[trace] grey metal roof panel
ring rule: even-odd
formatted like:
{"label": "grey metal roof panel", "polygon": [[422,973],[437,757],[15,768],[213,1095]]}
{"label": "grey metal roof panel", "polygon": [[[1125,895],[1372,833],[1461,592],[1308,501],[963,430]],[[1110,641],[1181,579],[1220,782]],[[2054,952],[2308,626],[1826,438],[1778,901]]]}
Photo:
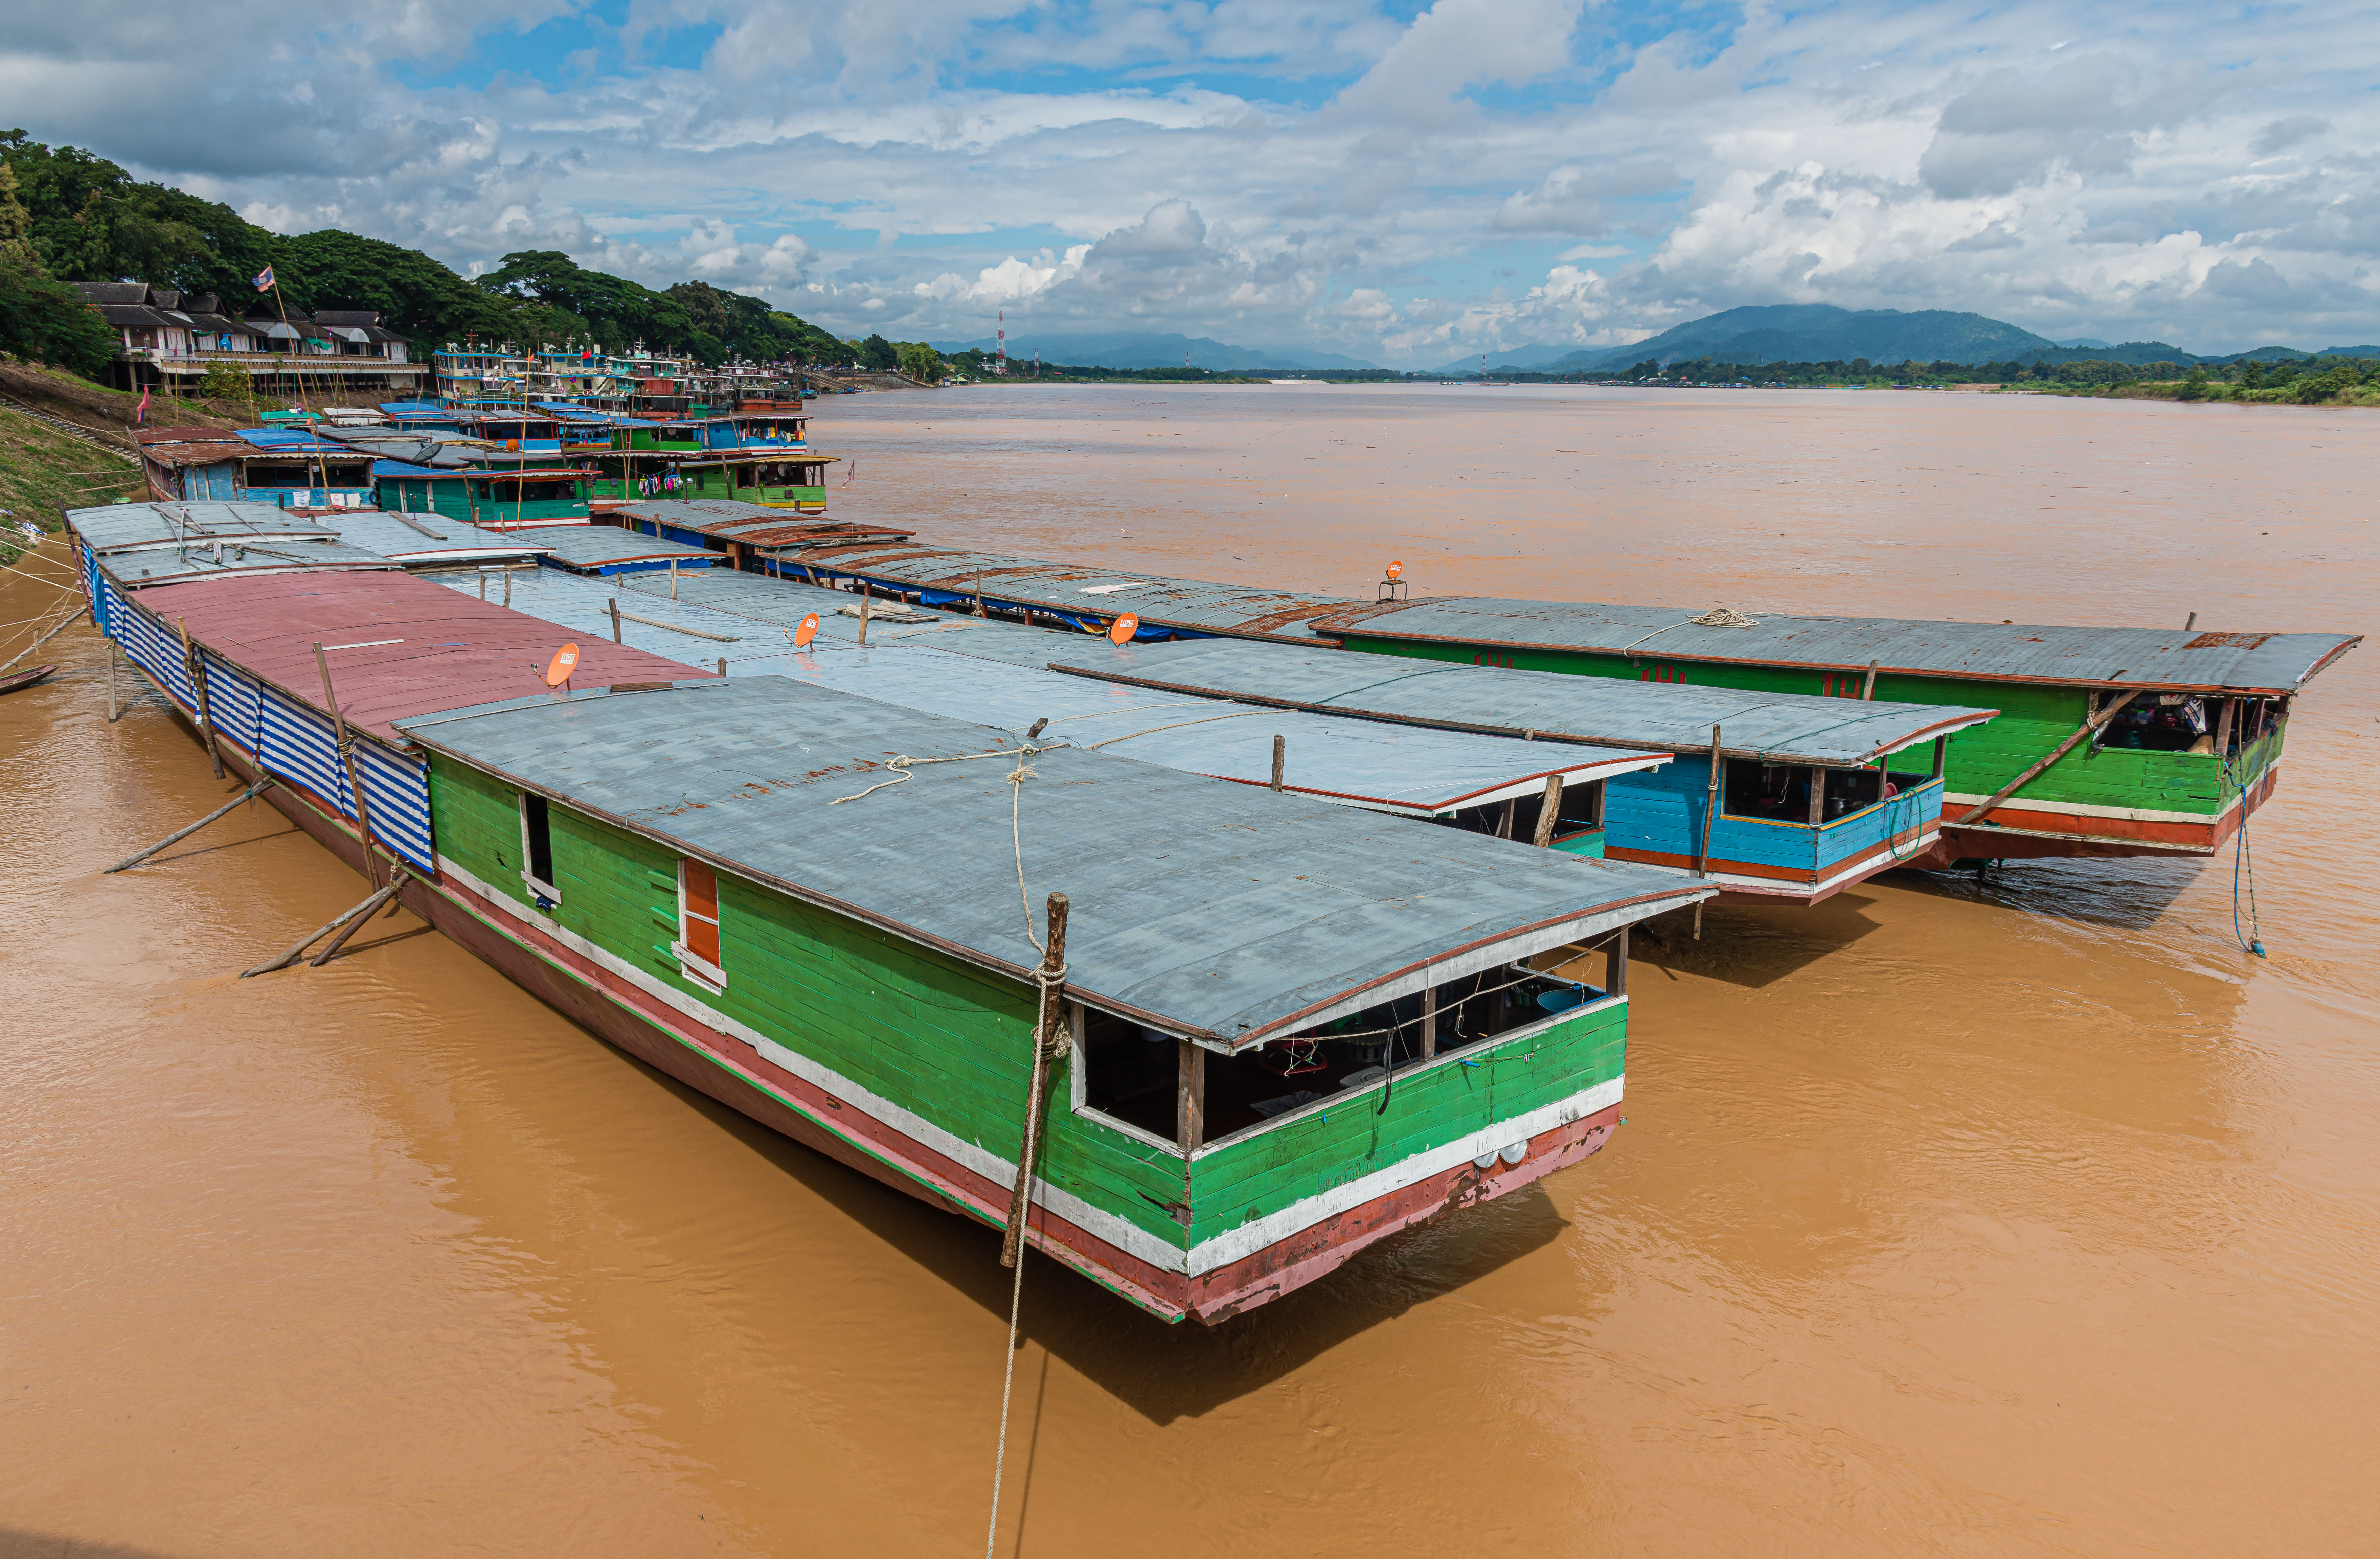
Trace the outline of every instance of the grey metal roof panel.
{"label": "grey metal roof panel", "polygon": [[[859,621],[841,613],[859,601],[850,593],[728,569],[714,569],[698,575],[681,574],[677,586],[679,603],[771,624],[777,631],[765,637],[782,649],[784,634],[813,611],[820,615],[820,635],[831,641],[856,641]],[[918,612],[911,612],[932,620],[922,624],[877,620],[869,627],[870,643],[920,645],[1020,666],[1044,668],[1055,652],[1074,647],[1075,640],[1045,629],[938,609]],[[640,612],[664,616],[669,588],[667,577],[646,576],[616,582],[648,598]]]}
{"label": "grey metal roof panel", "polygon": [[722,554],[710,549],[648,536],[615,526],[600,525],[569,525],[531,528],[515,533],[530,538],[561,563],[574,568],[594,568],[629,562],[679,561],[706,570],[725,559]]}
{"label": "grey metal roof panel", "polygon": [[1318,622],[1317,632],[1488,647],[1562,649],[1666,659],[1864,671],[1873,660],[1884,672],[1952,678],[2155,688],[2208,693],[2288,694],[2361,639],[2361,635],[2005,624],[1750,612],[1755,627],[1698,626],[1701,610],[1467,598],[1357,607]]}
{"label": "grey metal roof panel", "polygon": [[1038,961],[1022,905],[1057,889],[1069,894],[1068,988],[1080,998],[1193,1037],[1232,1045],[1257,1043],[1365,1004],[1432,965],[1482,967],[1693,901],[1710,890],[1692,880],[1293,796],[1276,796],[1098,752],[1063,747],[1038,753],[1020,789],[1017,740],[1008,733],[771,676],[629,693],[516,700],[395,721],[405,736],[754,879],[1017,978]]}
{"label": "grey metal roof panel", "polygon": [[273,538],[260,540],[227,538],[218,542],[163,543],[112,551],[103,555],[99,563],[123,588],[135,589],[197,580],[280,573],[317,571],[389,570],[402,566],[380,553],[342,541]]}
{"label": "grey metal roof panel", "polygon": [[335,538],[336,531],[319,519],[295,515],[273,504],[247,502],[169,501],[74,509],[64,514],[70,526],[101,554],[116,548],[151,546],[188,539],[283,538]]}
{"label": "grey metal roof panel", "polygon": [[1248,785],[1269,787],[1274,737],[1284,739],[1284,789],[1347,804],[1432,816],[1543,791],[1551,773],[1573,785],[1668,763],[1668,753],[1579,747],[1238,705],[1217,699],[1135,692],[1123,686],[941,651],[929,645],[835,643],[772,656],[773,669],[795,680],[944,717],[1020,731],[1047,720],[1041,739]]}
{"label": "grey metal roof panel", "polygon": [[434,513],[399,514],[377,510],[347,510],[322,516],[344,541],[410,567],[531,559],[550,549],[535,534],[511,535],[484,530]]}
{"label": "grey metal roof panel", "polygon": [[820,547],[799,554],[800,562],[826,572],[892,582],[912,589],[973,593],[979,575],[983,591],[995,602],[1015,602],[1055,611],[1111,617],[1124,611],[1135,613],[1144,624],[1213,634],[1311,642],[1309,620],[1360,604],[1341,598],[1172,578],[1153,574],[1055,563],[964,550],[898,544]]}
{"label": "grey metal roof panel", "polygon": [[1992,718],[1994,709],[1901,704],[1458,665],[1340,650],[1210,639],[1070,650],[1051,658],[1051,669],[1143,687],[1504,735],[1707,754],[1712,726],[1719,725],[1724,752],[1778,762],[1852,767]]}

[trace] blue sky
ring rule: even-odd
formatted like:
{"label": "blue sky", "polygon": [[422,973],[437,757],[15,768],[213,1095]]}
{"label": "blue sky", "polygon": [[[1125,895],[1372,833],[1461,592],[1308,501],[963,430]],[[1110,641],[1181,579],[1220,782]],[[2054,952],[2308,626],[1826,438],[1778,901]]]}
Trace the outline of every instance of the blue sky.
{"label": "blue sky", "polygon": [[77,142],[289,231],[336,225],[422,248],[469,273],[518,248],[549,248],[659,285],[694,276],[761,296],[842,332],[944,340],[983,336],[1004,308],[1013,336],[1150,329],[1417,367],[1524,344],[1618,345],[1728,306],[1776,302],[1975,309],[2057,337],[2159,338],[2196,350],[2380,340],[2380,179],[2374,178],[2380,8],[2373,6],[1588,4],[1586,0],[418,0],[307,11],[262,0],[99,1],[0,19],[0,112],[43,139]]}

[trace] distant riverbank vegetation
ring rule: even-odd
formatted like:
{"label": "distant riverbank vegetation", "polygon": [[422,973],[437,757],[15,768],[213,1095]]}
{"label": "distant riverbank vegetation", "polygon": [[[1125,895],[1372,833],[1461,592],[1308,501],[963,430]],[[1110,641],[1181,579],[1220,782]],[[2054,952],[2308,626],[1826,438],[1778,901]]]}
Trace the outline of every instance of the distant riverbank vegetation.
{"label": "distant riverbank vegetation", "polygon": [[250,224],[225,206],[159,183],[136,181],[120,166],[76,147],[41,145],[20,129],[0,134],[0,353],[96,374],[114,356],[115,335],[69,282],[135,281],[221,298],[235,313],[261,296],[252,281],[270,268],[287,308],[377,310],[386,326],[431,350],[450,341],[510,342],[525,347],[595,342],[623,351],[635,343],[712,363],[737,360],[841,363],[851,354],[833,335],[762,300],[692,280],[660,290],[579,266],[560,251],[523,251],[505,255],[496,272],[468,280],[418,250],[328,228],[290,237]]}

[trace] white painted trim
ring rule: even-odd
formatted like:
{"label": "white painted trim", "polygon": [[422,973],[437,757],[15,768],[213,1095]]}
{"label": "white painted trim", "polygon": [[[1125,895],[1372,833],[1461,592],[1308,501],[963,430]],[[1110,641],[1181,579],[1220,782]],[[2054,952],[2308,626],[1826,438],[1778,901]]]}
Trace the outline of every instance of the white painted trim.
{"label": "white painted trim", "polygon": [[[1014,1185],[1015,1164],[960,1138],[914,1112],[880,1097],[849,1078],[675,989],[534,910],[523,907],[441,853],[438,868],[504,912],[533,925],[575,952],[697,1021],[751,1045],[771,1062],[995,1182]],[[1034,1200],[1099,1238],[1163,1271],[1183,1271],[1184,1252],[1123,1219],[1038,1178]],[[769,1088],[764,1081],[746,1072],[745,1078],[808,1118],[818,1120],[817,1113]],[[716,1057],[732,1069],[732,1057]],[[832,1120],[819,1123],[832,1130]]]}
{"label": "white painted trim", "polygon": [[[2113,807],[2013,797],[1994,807],[1992,812],[2035,812],[2134,821],[2193,824],[2216,824],[2240,804],[2243,792],[2234,791],[2215,813],[2183,812]],[[1990,798],[1985,794],[1944,793],[1944,820],[1956,825],[1957,816]],[[2277,756],[2248,781],[2248,790],[2256,789],[2281,766]],[[2060,833],[2044,836],[2060,838],[2101,838]]]}
{"label": "white painted trim", "polygon": [[[1160,1271],[1197,1274],[1217,1269],[1331,1216],[1514,1142],[1524,1140],[1617,1105],[1622,1095],[1624,1076],[1391,1165],[1370,1175],[1307,1198],[1201,1243],[1186,1251],[1037,1176],[1032,1201]],[[497,908],[540,929],[563,945],[686,1015],[751,1045],[775,1065],[998,1183],[1014,1183],[1015,1164],[966,1141],[804,1055],[679,991],[535,911],[519,905],[442,853],[437,867]],[[757,1087],[831,1131],[834,1124],[734,1064],[734,1059],[705,1052]],[[1453,1052],[1446,1059],[1459,1063],[1464,1053]]]}
{"label": "white painted trim", "polygon": [[1372,1174],[1334,1187],[1196,1244],[1189,1251],[1189,1272],[1194,1276],[1229,1265],[1328,1218],[1364,1204],[1486,1154],[1573,1122],[1619,1104],[1624,1093],[1624,1074],[1569,1097],[1400,1161]]}

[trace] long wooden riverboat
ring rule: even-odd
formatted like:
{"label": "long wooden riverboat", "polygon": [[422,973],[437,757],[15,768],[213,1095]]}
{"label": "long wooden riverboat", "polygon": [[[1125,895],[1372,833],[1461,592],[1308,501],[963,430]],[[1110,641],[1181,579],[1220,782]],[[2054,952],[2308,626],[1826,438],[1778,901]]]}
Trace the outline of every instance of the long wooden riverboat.
{"label": "long wooden riverboat", "polygon": [[1057,563],[924,545],[823,545],[783,562],[824,583],[860,582],[923,600],[964,599],[977,579],[994,610],[1092,627],[1128,610],[1139,615],[1142,640],[1220,636],[1338,645],[1346,649],[1473,665],[1804,695],[1998,709],[1998,719],[1954,736],[1945,755],[1942,837],[1912,865],[1943,866],[1963,860],[2074,856],[2204,856],[2218,851],[2276,788],[2290,708],[2308,681],[2362,639],[2360,635],[2224,630],[2040,626],[1717,611],[1475,598],[1407,598],[1398,587],[1371,601],[1206,584],[1087,563]]}
{"label": "long wooden riverboat", "polygon": [[[1827,698],[1431,665],[1316,647],[1219,637],[1115,647],[1105,639],[901,604],[901,617],[876,616],[871,648],[854,644],[862,606],[851,594],[722,569],[670,582],[647,577],[638,619],[647,648],[690,632],[732,644],[735,662],[933,712],[1017,723],[1048,717],[1079,742],[1107,741],[1126,756],[1250,783],[1270,782],[1273,738],[1282,738],[1281,783],[1314,794],[1702,877],[1730,901],[1811,904],[1926,853],[1939,840],[1942,755],[1950,735],[1993,718],[1993,710]],[[610,603],[602,588],[542,589],[530,610],[589,631],[603,631]],[[821,637],[806,655],[756,623],[789,630],[815,617]],[[978,671],[953,664],[950,656],[1000,663]]]}
{"label": "long wooden riverboat", "polygon": [[[1029,1086],[1048,1048],[1054,1101],[1025,1202],[1024,1239],[1161,1317],[1218,1322],[1316,1279],[1372,1241],[1420,1219],[1508,1193],[1597,1150],[1616,1124],[1624,1082],[1626,928],[1709,895],[1700,883],[1169,769],[772,677],[715,678],[622,644],[583,642],[575,681],[556,693],[536,674],[564,630],[318,541],[328,567],[195,575],[185,564],[213,550],[207,514],[176,515],[150,549],[91,546],[121,508],[68,514],[95,618],[235,775],[377,884],[402,871],[398,899],[581,1025],[685,1082],[895,1188],[992,1225],[1005,1221],[1019,1172]],[[1071,899],[1055,1024],[1036,1037],[1045,892]]]}

